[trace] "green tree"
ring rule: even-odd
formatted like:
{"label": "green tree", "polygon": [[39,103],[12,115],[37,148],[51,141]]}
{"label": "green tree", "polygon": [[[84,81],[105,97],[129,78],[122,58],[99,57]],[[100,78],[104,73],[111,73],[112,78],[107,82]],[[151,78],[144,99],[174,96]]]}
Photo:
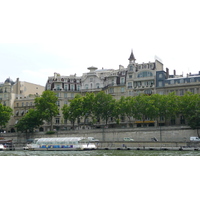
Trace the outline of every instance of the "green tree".
{"label": "green tree", "polygon": [[106,93],[102,91],[98,93],[97,93],[94,100],[95,101],[94,106],[94,115],[99,119],[105,120],[105,121],[106,126],[109,118],[110,117],[114,117],[114,115],[113,111],[115,108],[115,104],[116,100],[109,94],[104,94]]}
{"label": "green tree", "polygon": [[70,100],[70,104],[69,106],[65,104],[62,109],[63,114],[65,119],[70,121],[72,123],[72,127],[74,130],[74,126],[76,119],[78,124],[79,124],[80,120],[83,115],[83,97],[79,95],[76,95],[74,99]]}
{"label": "green tree", "polygon": [[0,103],[0,126],[1,128],[5,127],[9,120],[12,114],[12,109],[10,107],[6,106],[5,106]]}
{"label": "green tree", "polygon": [[84,124],[86,123],[86,119],[91,118],[93,124],[94,123],[96,122],[96,119],[94,115],[95,99],[95,94],[93,93],[85,93],[87,94],[83,97],[83,101],[82,104],[83,102],[82,106],[83,104],[82,110],[83,108],[83,112],[82,114],[84,118]]}
{"label": "green tree", "polygon": [[156,109],[153,98],[152,100],[150,95],[141,94],[133,98],[132,104],[133,108],[133,117],[136,119],[142,120],[144,122],[147,118],[152,119],[156,118],[155,117],[155,111]]}
{"label": "green tree", "polygon": [[180,98],[180,111],[181,113],[187,121],[188,125],[193,129],[197,129],[197,135],[199,136],[198,130],[200,127],[200,95],[198,94],[186,93],[185,95]]}
{"label": "green tree", "polygon": [[56,104],[58,100],[58,98],[54,92],[52,91],[47,90],[42,93],[41,97],[36,97],[35,100],[35,105],[36,109],[40,112],[43,120],[45,120],[51,124],[51,130],[53,130],[53,117],[56,117],[59,113],[58,105]]}
{"label": "green tree", "polygon": [[41,114],[38,110],[30,109],[29,109],[28,113],[21,118],[15,126],[16,127],[18,131],[24,132],[28,132],[32,133],[33,132],[35,128],[37,128],[43,124],[43,122]]}

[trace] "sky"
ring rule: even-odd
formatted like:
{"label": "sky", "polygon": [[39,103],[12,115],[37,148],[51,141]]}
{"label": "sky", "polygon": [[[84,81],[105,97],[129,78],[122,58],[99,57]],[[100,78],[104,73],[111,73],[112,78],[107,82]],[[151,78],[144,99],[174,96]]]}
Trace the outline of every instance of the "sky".
{"label": "sky", "polygon": [[172,75],[174,68],[177,74],[198,73],[200,70],[199,57],[200,37],[199,18],[200,20],[199,4],[198,0],[108,0],[38,0],[31,1],[23,0],[15,1],[7,0],[5,1],[0,1],[0,82],[4,82],[9,77],[14,81],[18,78],[22,81],[29,82],[45,86],[47,79],[56,72],[66,76],[73,74],[80,76],[90,70],[86,69],[91,66],[95,66],[99,69],[118,69],[120,64],[127,68],[128,60],[132,49],[137,63],[150,62],[155,62],[155,56],[161,59],[164,66],[164,71],[167,67]]}

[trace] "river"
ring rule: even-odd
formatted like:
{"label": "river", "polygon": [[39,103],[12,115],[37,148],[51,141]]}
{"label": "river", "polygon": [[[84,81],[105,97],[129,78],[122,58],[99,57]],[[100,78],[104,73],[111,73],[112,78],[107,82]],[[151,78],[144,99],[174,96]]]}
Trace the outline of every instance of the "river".
{"label": "river", "polygon": [[29,151],[21,150],[17,150],[15,151],[0,151],[0,156],[200,156],[200,151],[169,151],[147,150],[104,150],[84,151]]}

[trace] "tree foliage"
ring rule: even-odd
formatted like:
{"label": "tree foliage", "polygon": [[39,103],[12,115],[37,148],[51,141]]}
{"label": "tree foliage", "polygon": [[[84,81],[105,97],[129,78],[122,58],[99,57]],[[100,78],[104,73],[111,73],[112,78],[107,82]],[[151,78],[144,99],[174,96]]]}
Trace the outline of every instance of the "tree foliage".
{"label": "tree foliage", "polygon": [[35,100],[35,106],[36,108],[41,114],[42,119],[48,121],[46,122],[50,122],[51,126],[51,131],[53,128],[53,117],[57,116],[59,113],[58,105],[56,104],[58,100],[58,98],[54,92],[49,90],[47,90],[42,93],[41,97],[36,97]]}
{"label": "tree foliage", "polygon": [[10,107],[6,106],[5,106],[0,103],[0,127],[5,127],[5,126],[8,122],[12,114],[12,109]]}
{"label": "tree foliage", "polygon": [[127,117],[130,121],[131,117],[136,120],[140,120],[144,121],[148,119],[160,121],[162,117],[165,121],[169,119],[174,119],[178,116],[183,115],[187,121],[189,126],[193,128],[197,128],[200,127],[200,94],[192,94],[188,93],[183,96],[178,96],[173,93],[166,95],[155,94],[151,95],[147,95],[143,94],[136,96],[122,97],[118,100],[114,99],[111,95],[107,94],[106,95],[103,91],[96,94],[92,93],[88,93],[84,96],[79,95],[70,101],[70,105],[64,105],[63,112],[64,118],[70,120],[74,126],[75,121],[83,118],[85,119],[90,118],[94,124],[96,121],[103,120],[107,125],[109,118],[115,119],[116,123],[120,123],[120,118]]}
{"label": "tree foliage", "polygon": [[185,95],[181,97],[179,107],[180,105],[179,111],[180,109],[180,112],[184,117],[187,121],[189,126],[194,129],[199,129],[200,127],[200,94],[198,94],[186,93]]}
{"label": "tree foliage", "polygon": [[37,128],[43,124],[43,120],[42,119],[41,114],[38,110],[30,109],[29,109],[28,113],[21,118],[15,126],[16,127],[18,131],[25,132],[33,132],[35,128]]}

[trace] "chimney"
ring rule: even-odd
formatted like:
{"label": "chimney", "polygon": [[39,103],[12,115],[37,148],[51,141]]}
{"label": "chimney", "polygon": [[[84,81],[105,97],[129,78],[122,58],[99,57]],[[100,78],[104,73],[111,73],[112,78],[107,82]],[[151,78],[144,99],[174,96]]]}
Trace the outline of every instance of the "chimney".
{"label": "chimney", "polygon": [[166,68],[166,77],[168,80],[169,76],[169,70],[170,69]]}
{"label": "chimney", "polygon": [[176,70],[174,70],[174,76],[176,76]]}

